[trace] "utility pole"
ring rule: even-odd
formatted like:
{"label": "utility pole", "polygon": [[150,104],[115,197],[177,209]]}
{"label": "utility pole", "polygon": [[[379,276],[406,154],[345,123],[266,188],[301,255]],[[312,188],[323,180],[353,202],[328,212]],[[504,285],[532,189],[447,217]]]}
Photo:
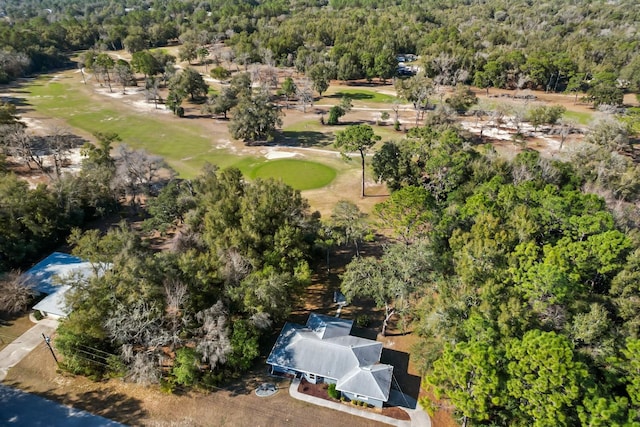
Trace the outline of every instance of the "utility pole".
{"label": "utility pole", "polygon": [[50,337],[44,335],[46,334],[42,333],[42,337],[43,337],[45,343],[49,349],[57,365],[59,365],[58,359],[57,358],[50,343]]}

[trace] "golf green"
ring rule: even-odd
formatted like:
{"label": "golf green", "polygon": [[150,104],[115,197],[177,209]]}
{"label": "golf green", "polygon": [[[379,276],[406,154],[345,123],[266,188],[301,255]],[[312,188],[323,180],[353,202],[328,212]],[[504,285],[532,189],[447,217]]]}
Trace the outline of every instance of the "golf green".
{"label": "golf green", "polygon": [[335,179],[337,173],[335,169],[320,163],[303,160],[287,159],[279,159],[266,162],[251,170],[250,174],[252,178],[273,178],[280,179],[285,183],[299,190],[306,190],[324,187],[330,183]]}

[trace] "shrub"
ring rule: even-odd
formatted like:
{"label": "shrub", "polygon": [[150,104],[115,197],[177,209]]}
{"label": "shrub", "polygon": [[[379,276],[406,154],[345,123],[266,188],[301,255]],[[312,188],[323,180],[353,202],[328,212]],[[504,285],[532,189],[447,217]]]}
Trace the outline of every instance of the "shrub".
{"label": "shrub", "polygon": [[203,387],[207,389],[213,389],[219,386],[222,382],[224,378],[224,372],[219,372],[207,371],[202,377],[200,382]]}
{"label": "shrub", "polygon": [[160,391],[166,394],[173,394],[173,393],[175,389],[175,382],[171,379],[161,379],[160,382]]}
{"label": "shrub", "polygon": [[370,319],[368,315],[360,315],[356,317],[356,323],[358,327],[368,327],[370,323]]}
{"label": "shrub", "polygon": [[227,79],[231,76],[231,72],[223,67],[221,66],[217,66],[210,71],[210,76],[215,79],[223,80]]}
{"label": "shrub", "polygon": [[399,131],[400,131],[400,122],[396,120],[394,123],[394,130]]}
{"label": "shrub", "polygon": [[177,350],[175,361],[172,371],[172,373],[175,378],[176,383],[187,386],[194,385],[199,376],[199,369],[198,362],[200,358],[199,354],[194,349],[186,347],[184,347]]}
{"label": "shrub", "polygon": [[342,396],[339,395],[341,394],[340,391],[336,390],[336,384],[330,384],[327,390],[328,396],[334,399],[338,399]]}
{"label": "shrub", "polygon": [[112,378],[120,378],[125,376],[127,372],[127,368],[121,358],[115,355],[110,355],[107,360],[108,368],[108,376]]}
{"label": "shrub", "polygon": [[328,120],[327,123],[330,125],[337,125],[339,122],[339,118],[345,115],[345,112],[343,108],[339,106],[334,106],[330,108]]}

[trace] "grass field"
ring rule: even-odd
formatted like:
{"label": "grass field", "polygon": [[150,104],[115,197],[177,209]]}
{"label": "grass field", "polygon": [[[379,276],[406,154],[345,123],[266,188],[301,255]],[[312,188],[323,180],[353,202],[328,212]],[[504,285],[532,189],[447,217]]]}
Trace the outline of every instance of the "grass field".
{"label": "grass field", "polygon": [[363,89],[339,88],[335,92],[329,91],[328,98],[334,98],[339,99],[345,96],[350,97],[354,101],[363,101],[377,103],[391,103],[398,98],[394,96]]}
{"label": "grass field", "polygon": [[[276,168],[270,167],[264,158],[233,153],[225,149],[215,148],[216,140],[227,135],[208,135],[201,124],[188,119],[177,119],[167,114],[152,114],[121,107],[121,99],[111,99],[107,97],[99,103],[94,101],[83,89],[73,85],[68,76],[64,75],[53,80],[48,76],[43,76],[26,85],[17,94],[23,93],[28,96],[28,101],[39,113],[62,119],[74,128],[80,129],[88,133],[103,132],[115,132],[120,136],[123,142],[134,148],[141,148],[163,157],[183,178],[191,178],[197,175],[206,163],[214,164],[222,168],[237,167],[248,177],[266,176],[278,178],[298,189],[309,189],[316,188],[329,184],[336,176],[336,170],[318,163],[289,159]],[[285,135],[285,139],[300,140],[301,145],[310,145],[322,136],[309,137],[305,144],[304,135],[293,134]],[[316,177],[301,172],[308,170],[311,166]]]}
{"label": "grass field", "polygon": [[573,120],[583,125],[589,125],[593,120],[593,114],[588,112],[583,112],[567,110],[564,114],[564,117],[568,119]]}
{"label": "grass field", "polygon": [[44,76],[24,88],[33,106],[41,113],[65,120],[71,126],[90,133],[101,132],[116,132],[126,144],[134,148],[143,148],[164,158],[183,177],[194,177],[206,161],[224,167],[233,166],[243,158],[223,150],[212,149],[212,137],[202,133],[202,128],[184,119],[179,124],[160,116],[133,112],[129,109],[119,108],[117,104],[108,99],[99,103],[95,102],[83,91],[74,89],[71,84],[61,79],[51,82],[49,76]]}
{"label": "grass field", "polygon": [[331,167],[315,162],[303,160],[284,159],[280,159],[266,162],[252,169],[249,176],[252,178],[280,178],[285,183],[298,190],[306,190],[324,187],[333,181],[336,177],[337,171]]}

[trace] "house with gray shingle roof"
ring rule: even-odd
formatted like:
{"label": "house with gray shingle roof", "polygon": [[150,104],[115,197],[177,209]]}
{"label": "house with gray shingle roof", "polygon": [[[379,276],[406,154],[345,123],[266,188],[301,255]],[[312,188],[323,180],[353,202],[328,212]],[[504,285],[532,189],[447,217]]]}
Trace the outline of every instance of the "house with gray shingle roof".
{"label": "house with gray shingle roof", "polygon": [[285,373],[302,376],[311,383],[336,383],[336,389],[349,399],[364,401],[372,406],[381,407],[389,398],[393,372],[393,366],[379,363],[383,347],[381,342],[362,338],[351,335],[353,321],[323,315],[315,313],[311,313],[305,326],[292,323],[285,324],[267,360],[273,372]]}

